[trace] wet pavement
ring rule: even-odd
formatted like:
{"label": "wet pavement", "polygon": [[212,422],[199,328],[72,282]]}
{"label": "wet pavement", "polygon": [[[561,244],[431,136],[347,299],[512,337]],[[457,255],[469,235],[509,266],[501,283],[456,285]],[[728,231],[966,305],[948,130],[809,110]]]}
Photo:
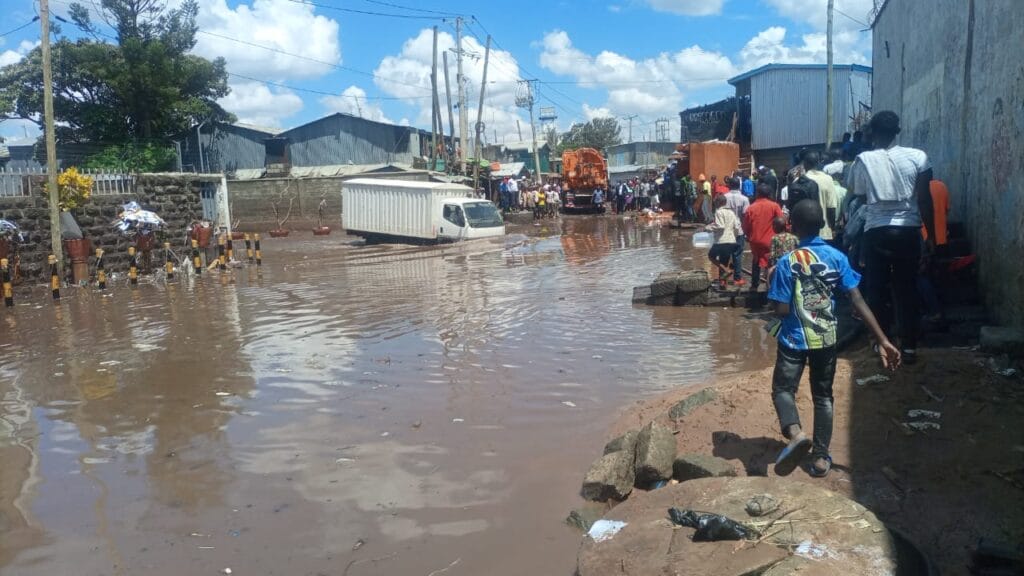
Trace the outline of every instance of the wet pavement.
{"label": "wet pavement", "polygon": [[380,575],[426,574],[451,566],[446,575],[572,574],[580,535],[563,523],[589,462],[600,453],[608,427],[623,407],[650,394],[769,364],[770,345],[759,321],[739,311],[632,306],[631,289],[665,270],[703,266],[704,254],[690,248],[688,233],[609,217],[582,217],[511,230],[508,238],[440,247],[360,246],[343,236],[264,241],[264,265],[166,282],[146,280],[133,290],[122,280],[104,294],[91,289],[69,290],[57,306],[41,288],[0,314],[0,573],[15,575],[217,574]]}

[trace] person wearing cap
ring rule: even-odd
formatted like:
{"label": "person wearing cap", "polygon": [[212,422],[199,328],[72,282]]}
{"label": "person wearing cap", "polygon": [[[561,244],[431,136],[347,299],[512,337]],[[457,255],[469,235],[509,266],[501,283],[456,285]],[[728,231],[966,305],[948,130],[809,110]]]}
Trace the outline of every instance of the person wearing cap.
{"label": "person wearing cap", "polygon": [[896,145],[896,138],[901,132],[899,115],[887,110],[876,113],[869,122],[868,131],[876,149],[860,152],[851,168],[847,184],[851,193],[866,198],[863,246],[866,293],[868,302],[884,330],[892,330],[889,302],[892,293],[893,308],[898,315],[898,340],[906,362],[911,365],[916,359],[919,319],[919,301],[916,289],[918,273],[922,266],[922,244],[920,228],[923,224],[928,235],[925,246],[925,257],[933,253],[935,233],[933,203],[929,189],[932,178],[932,170],[926,153],[922,150]]}
{"label": "person wearing cap", "polygon": [[758,182],[759,184],[763,183],[768,185],[772,191],[772,199],[778,201],[779,185],[778,178],[774,171],[763,165],[757,167],[758,177]]}

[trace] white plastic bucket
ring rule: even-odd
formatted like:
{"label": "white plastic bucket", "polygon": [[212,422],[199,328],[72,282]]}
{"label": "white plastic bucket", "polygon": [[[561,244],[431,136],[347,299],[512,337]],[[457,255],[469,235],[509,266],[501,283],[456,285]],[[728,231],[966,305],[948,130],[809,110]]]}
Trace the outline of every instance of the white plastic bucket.
{"label": "white plastic bucket", "polygon": [[714,238],[712,233],[708,232],[698,232],[694,233],[692,241],[695,248],[709,248],[712,246]]}

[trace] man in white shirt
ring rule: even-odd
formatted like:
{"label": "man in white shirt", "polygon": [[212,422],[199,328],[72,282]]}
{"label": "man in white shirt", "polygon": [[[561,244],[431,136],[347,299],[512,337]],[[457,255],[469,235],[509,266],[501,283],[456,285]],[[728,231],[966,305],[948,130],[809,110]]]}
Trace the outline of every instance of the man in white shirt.
{"label": "man in white shirt", "polygon": [[[726,177],[726,183],[729,187],[729,192],[724,195],[728,208],[732,210],[737,217],[737,222],[742,223],[745,214],[750,205],[749,199],[743,195],[740,189],[741,183],[739,177]],[[734,272],[734,284],[741,287],[745,282],[742,277],[742,258],[745,246],[745,238],[741,226],[736,232],[736,247],[733,258]]]}
{"label": "man in white shirt", "polygon": [[511,198],[512,207],[519,211],[522,205],[519,192],[519,185],[517,180],[514,177],[509,179],[507,187]]}
{"label": "man in white shirt", "polygon": [[[848,185],[850,193],[866,198],[863,250],[865,265],[865,293],[867,300],[883,329],[890,330],[892,322],[887,302],[890,291],[895,295],[894,308],[899,317],[899,344],[902,349],[904,362],[911,365],[916,359],[916,348],[919,319],[919,304],[916,289],[918,272],[921,266],[921,228],[923,223],[930,239],[934,238],[934,217],[932,199],[929,188],[933,173],[926,154],[923,150],[897,146],[894,141],[901,130],[898,115],[890,111],[881,111],[873,116],[868,126],[875,149],[863,152],[858,156],[850,170]],[[927,256],[931,253],[932,244],[929,240]]]}

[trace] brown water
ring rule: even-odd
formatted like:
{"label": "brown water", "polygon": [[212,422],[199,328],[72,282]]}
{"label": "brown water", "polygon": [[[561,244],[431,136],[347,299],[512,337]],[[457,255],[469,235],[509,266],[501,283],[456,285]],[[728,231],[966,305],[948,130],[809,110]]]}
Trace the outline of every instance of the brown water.
{"label": "brown water", "polygon": [[171,282],[146,281],[133,290],[119,280],[111,291],[69,290],[57,306],[40,287],[0,317],[0,573],[15,575],[215,574],[229,567],[234,574],[422,575],[451,566],[446,575],[572,574],[579,535],[563,523],[589,462],[599,454],[609,424],[625,405],[670,387],[700,383],[717,374],[763,366],[769,346],[759,322],[738,311],[633,307],[630,289],[664,270],[704,264],[685,233],[608,217],[572,219],[523,229],[505,239],[442,247],[358,246],[345,237],[266,241],[263,269],[246,268]]}

